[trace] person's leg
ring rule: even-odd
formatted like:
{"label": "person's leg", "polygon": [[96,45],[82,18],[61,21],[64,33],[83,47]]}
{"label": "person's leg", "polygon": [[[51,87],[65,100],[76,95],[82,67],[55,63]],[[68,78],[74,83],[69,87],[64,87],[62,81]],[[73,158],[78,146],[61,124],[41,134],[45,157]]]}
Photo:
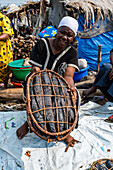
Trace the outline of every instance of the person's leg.
{"label": "person's leg", "polygon": [[96,91],[99,87],[108,86],[109,80],[109,73],[112,68],[111,64],[107,63],[106,63],[102,65],[97,75],[96,74],[96,78],[92,87],[83,91],[82,96],[84,98],[93,93],[96,92]]}
{"label": "person's leg", "polygon": [[17,129],[16,133],[18,138],[21,139],[27,134],[29,130],[27,120],[21,127]]}
{"label": "person's leg", "polygon": [[6,79],[4,83],[4,88],[7,89],[8,85],[8,79]]}
{"label": "person's leg", "polygon": [[[18,138],[21,139],[27,134],[29,130],[29,126],[27,122],[27,120],[22,126],[17,129],[16,133]],[[26,88],[28,77],[33,73],[30,72],[26,77],[25,81],[22,83],[23,91],[25,101],[26,99]]]}
{"label": "person's leg", "polygon": [[104,95],[108,100],[108,101],[113,102],[113,98],[108,92],[109,87],[99,87],[99,88]]}
{"label": "person's leg", "polygon": [[84,98],[93,93],[96,92],[97,88],[98,90],[98,86],[94,86],[94,84],[91,88],[84,90],[82,94],[82,98]]}

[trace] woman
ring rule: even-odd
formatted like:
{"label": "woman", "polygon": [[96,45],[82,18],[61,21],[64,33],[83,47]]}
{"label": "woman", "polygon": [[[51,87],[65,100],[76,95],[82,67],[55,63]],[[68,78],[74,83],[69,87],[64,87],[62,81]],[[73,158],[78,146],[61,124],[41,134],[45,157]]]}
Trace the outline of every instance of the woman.
{"label": "woman", "polygon": [[9,63],[12,61],[13,61],[12,47],[10,39],[13,35],[13,31],[9,18],[0,13],[0,84],[1,82],[0,86],[4,87],[6,88],[7,86],[9,73],[8,64]]}
{"label": "woman", "polygon": [[82,97],[84,98],[93,93],[96,92],[97,89],[100,89],[105,96],[109,101],[113,102],[113,48],[110,52],[110,59],[111,63],[104,63],[101,68],[99,72],[96,77],[95,81],[92,87],[91,88],[84,91],[83,92]]}
{"label": "woman", "polygon": [[[78,27],[78,23],[74,18],[67,16],[61,20],[59,25],[58,27],[58,31],[55,39],[49,39],[51,38],[46,39],[42,39],[38,41],[38,42],[33,49],[31,55],[30,61],[29,61],[32,66],[32,72],[37,71],[39,66],[41,70],[46,68],[58,72],[60,65],[64,63],[67,65],[64,75],[65,80],[67,81],[73,91],[75,91],[74,80],[73,82],[73,77],[75,70],[78,71],[78,59],[77,50],[71,45],[77,33]],[[28,124],[26,121],[17,131],[17,135],[19,139],[22,139],[28,132]],[[73,139],[70,135],[66,138],[65,142],[68,144],[71,143],[70,145],[73,146],[75,142],[74,137]]]}

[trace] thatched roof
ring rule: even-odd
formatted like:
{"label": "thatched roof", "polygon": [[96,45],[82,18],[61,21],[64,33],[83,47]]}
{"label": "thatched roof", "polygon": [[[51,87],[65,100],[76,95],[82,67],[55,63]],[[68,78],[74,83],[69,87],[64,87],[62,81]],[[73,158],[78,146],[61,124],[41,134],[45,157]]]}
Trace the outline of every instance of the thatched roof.
{"label": "thatched roof", "polygon": [[[33,8],[39,9],[40,7],[40,2],[29,2],[25,4],[24,4],[21,6],[20,6],[18,10],[13,11],[13,15],[14,14],[18,13],[16,12],[20,13]],[[9,13],[5,14],[9,17],[12,13],[12,12]]]}
{"label": "thatched roof", "polygon": [[[38,30],[40,31],[44,24],[42,24],[42,22],[46,23],[47,22],[47,18],[49,14],[49,17],[50,23],[54,24],[53,25],[53,26],[57,26],[59,22],[59,21],[63,16],[68,15],[72,16],[77,19],[78,19],[81,14],[83,14],[84,20],[84,30],[82,31],[78,31],[78,37],[83,38],[88,38],[93,37],[105,32],[112,31],[113,29],[113,0],[56,0],[58,1],[53,0],[56,6],[53,7],[47,5],[46,0],[42,0],[44,1],[36,2],[30,2],[26,4],[21,6],[20,9],[12,13],[17,13],[19,14],[26,11],[27,12],[30,8],[34,8],[38,10],[39,13],[36,26],[36,29],[40,29]],[[48,6],[49,8],[50,13],[48,14],[44,11],[46,10],[44,9]],[[9,16],[12,14],[10,13],[9,14],[5,14]],[[53,9],[56,8],[56,10]],[[60,4],[61,6],[58,5]],[[52,14],[51,12],[52,10]]]}
{"label": "thatched roof", "polygon": [[[85,21],[84,24],[84,32],[79,32],[79,36],[84,37],[84,38],[89,36],[89,37],[93,36],[92,37],[101,33],[113,30],[113,0],[70,0],[66,0],[66,6],[68,11],[73,12],[73,15],[75,18],[77,13],[78,15],[83,14],[84,16]],[[100,26],[101,27],[95,30],[94,28],[96,27],[99,20],[101,21]],[[89,35],[85,33],[89,33],[91,30],[90,35]],[[91,25],[90,26],[90,27],[87,26]],[[104,27],[103,25],[104,22]],[[95,17],[96,15],[96,19]]]}
{"label": "thatched roof", "polygon": [[[29,27],[30,25],[30,23],[31,22],[32,24],[31,16],[30,18],[28,15],[30,9],[34,9],[35,13],[36,23],[36,25],[33,25],[34,29],[33,31],[33,35],[36,35],[36,32],[38,35],[37,31],[38,29],[38,33],[43,27],[43,25],[45,26],[47,22],[48,10],[47,12],[46,7],[49,7],[49,5],[48,1],[44,0],[36,2],[30,1],[29,1],[25,4],[24,4],[17,9],[15,11],[15,7],[12,13],[12,11],[6,14],[11,20],[13,19],[17,19],[18,22],[18,16],[21,20],[22,21],[25,15],[26,17],[27,15],[28,25]],[[16,21],[17,26],[18,28],[18,24]],[[29,19],[30,20],[31,20],[30,22]]]}

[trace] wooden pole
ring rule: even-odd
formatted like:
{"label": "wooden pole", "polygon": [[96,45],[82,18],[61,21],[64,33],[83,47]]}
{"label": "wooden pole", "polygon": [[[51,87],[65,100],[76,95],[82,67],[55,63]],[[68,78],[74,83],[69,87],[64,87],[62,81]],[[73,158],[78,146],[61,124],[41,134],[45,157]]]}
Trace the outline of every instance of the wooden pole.
{"label": "wooden pole", "polygon": [[102,49],[102,45],[98,45],[98,55],[97,68],[97,72],[99,72],[99,68],[101,60]]}
{"label": "wooden pole", "polygon": [[26,7],[26,14],[28,22],[28,26],[30,27],[29,18],[28,12]]}
{"label": "wooden pole", "polygon": [[7,88],[9,89],[1,90],[0,91],[0,101],[14,100],[24,101],[23,100],[23,88]]}

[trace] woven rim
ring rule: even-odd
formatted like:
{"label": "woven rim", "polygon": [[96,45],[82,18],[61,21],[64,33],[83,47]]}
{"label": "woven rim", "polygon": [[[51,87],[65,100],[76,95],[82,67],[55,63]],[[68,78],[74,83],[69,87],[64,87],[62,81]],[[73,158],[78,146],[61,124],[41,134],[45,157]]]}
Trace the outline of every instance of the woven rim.
{"label": "woven rim", "polygon": [[[40,75],[43,72],[50,73],[48,72],[53,73],[63,80],[68,88],[70,89],[69,85],[68,84],[64,78],[57,73],[53,71],[49,70],[45,69],[47,70],[42,70],[38,72],[36,72],[30,75],[27,82],[27,103],[26,107],[27,113],[27,117],[28,123],[32,131],[41,138],[45,140],[47,140],[51,141],[56,140],[56,139],[52,139],[46,138],[45,137],[40,135],[33,127],[31,122],[31,118],[35,124],[40,131],[47,135],[53,136],[51,137],[57,136],[57,139],[57,140],[61,141],[59,140],[63,140],[71,133],[75,126],[77,122],[77,117],[76,102],[76,98],[77,94],[72,92],[71,90],[70,92],[73,105],[73,108],[75,112],[75,119],[71,127],[68,129],[61,132],[53,133],[47,131],[40,127],[39,123],[38,123],[32,113],[31,107],[30,104],[30,94],[29,96],[30,92],[30,87],[29,89],[31,79],[33,79],[36,75]],[[66,135],[61,138],[58,137],[61,135]],[[59,123],[58,121],[57,123]]]}
{"label": "woven rim", "polygon": [[[110,160],[113,163],[113,159],[110,159],[110,158],[103,158],[103,159],[99,159],[99,160],[93,162],[93,164],[91,166],[90,170],[97,170],[95,169],[95,164],[98,163],[100,164],[103,161],[103,164],[105,161]],[[107,170],[110,170],[111,168]],[[107,167],[106,168],[107,168]],[[112,167],[113,168],[113,167]]]}

